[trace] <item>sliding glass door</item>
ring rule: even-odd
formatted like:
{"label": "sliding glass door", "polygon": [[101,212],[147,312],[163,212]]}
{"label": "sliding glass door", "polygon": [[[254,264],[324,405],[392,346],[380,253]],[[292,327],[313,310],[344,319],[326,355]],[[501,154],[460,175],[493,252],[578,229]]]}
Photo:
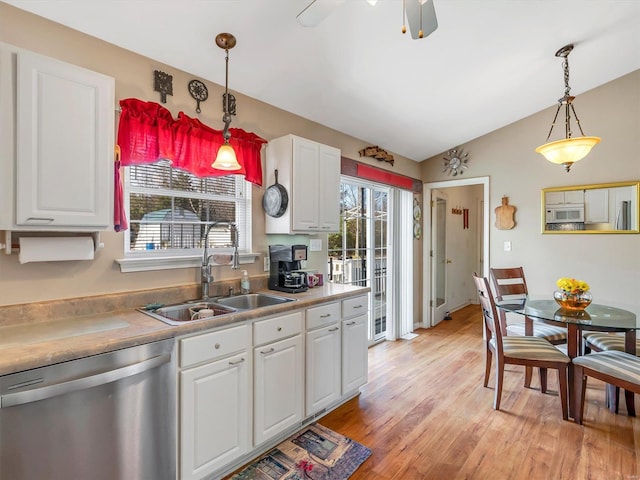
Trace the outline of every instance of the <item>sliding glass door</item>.
{"label": "sliding glass door", "polygon": [[387,292],[390,287],[387,268],[390,252],[389,229],[390,193],[389,188],[360,182],[356,179],[343,179],[341,185],[341,232],[329,235],[328,253],[329,257],[329,278],[331,282],[371,287],[370,310],[369,340],[370,344],[386,338],[389,306],[387,300]]}

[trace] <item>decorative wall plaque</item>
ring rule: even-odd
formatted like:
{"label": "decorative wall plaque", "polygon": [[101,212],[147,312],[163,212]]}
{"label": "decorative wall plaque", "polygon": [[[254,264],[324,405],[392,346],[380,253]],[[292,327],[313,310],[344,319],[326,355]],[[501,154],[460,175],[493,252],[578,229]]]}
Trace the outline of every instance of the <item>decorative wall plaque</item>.
{"label": "decorative wall plaque", "polygon": [[194,79],[189,82],[188,87],[190,95],[197,101],[196,113],[201,113],[200,102],[206,101],[208,97],[208,90],[205,84],[198,80]]}
{"label": "decorative wall plaque", "polygon": [[154,70],[154,91],[160,92],[161,96],[161,103],[166,103],[166,95],[173,95],[172,84],[172,76],[162,71]]}

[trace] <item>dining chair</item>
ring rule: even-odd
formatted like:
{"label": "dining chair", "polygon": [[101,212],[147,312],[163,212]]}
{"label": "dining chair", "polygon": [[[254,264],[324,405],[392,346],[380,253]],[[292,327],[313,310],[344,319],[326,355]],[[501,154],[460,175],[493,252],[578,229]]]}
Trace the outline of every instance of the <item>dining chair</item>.
{"label": "dining chair", "polygon": [[[495,293],[495,301],[501,301],[522,298],[528,294],[528,290],[524,273],[523,267],[512,267],[510,268],[490,268],[490,274]],[[545,339],[555,345],[562,344],[567,342],[567,328],[558,326],[545,324],[540,322],[534,322],[533,327],[533,336]],[[525,336],[525,325],[524,321],[515,323],[507,324],[505,311],[500,311],[500,320],[506,335]]]}
{"label": "dining chair", "polygon": [[559,393],[562,410],[562,416],[563,420],[568,420],[567,390],[567,369],[571,361],[569,357],[557,349],[549,342],[543,338],[532,336],[505,336],[502,330],[500,318],[486,277],[479,277],[474,273],[474,278],[483,315],[485,332],[485,352],[486,356],[484,382],[484,386],[487,388],[491,369],[492,357],[496,356],[496,371],[494,402],[493,409],[499,410],[501,398],[505,365],[509,364],[540,368],[541,388],[544,382],[546,391],[546,378],[547,368],[558,370]]}
{"label": "dining chair", "polygon": [[635,416],[634,393],[640,393],[640,358],[625,352],[613,350],[590,353],[573,359],[574,371],[574,387],[576,394],[576,399],[574,419],[577,424],[582,424],[587,380],[589,376],[603,381],[616,387],[625,389],[625,398],[629,416]]}
{"label": "dining chair", "polygon": [[[596,332],[586,332],[583,334],[584,344],[584,351],[586,355],[591,352],[614,351],[625,352],[625,336],[618,333]],[[613,413],[618,413],[619,397],[619,387],[613,385],[607,384],[607,405]],[[640,339],[636,339],[636,356],[640,351]]]}

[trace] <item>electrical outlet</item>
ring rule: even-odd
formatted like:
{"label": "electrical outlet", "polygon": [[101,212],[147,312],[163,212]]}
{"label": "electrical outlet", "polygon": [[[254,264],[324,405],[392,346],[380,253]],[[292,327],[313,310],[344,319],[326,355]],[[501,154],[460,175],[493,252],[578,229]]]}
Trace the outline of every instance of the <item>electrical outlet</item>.
{"label": "electrical outlet", "polygon": [[270,260],[268,256],[268,255],[264,257],[264,271],[266,272],[270,270]]}
{"label": "electrical outlet", "polygon": [[504,241],[504,251],[506,252],[510,252],[512,248],[511,242],[509,241]]}

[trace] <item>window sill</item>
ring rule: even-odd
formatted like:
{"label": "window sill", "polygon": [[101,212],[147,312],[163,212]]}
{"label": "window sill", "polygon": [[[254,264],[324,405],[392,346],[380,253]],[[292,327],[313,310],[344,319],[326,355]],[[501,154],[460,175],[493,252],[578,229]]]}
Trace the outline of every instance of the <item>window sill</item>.
{"label": "window sill", "polygon": [[[132,256],[128,258],[118,259],[114,260],[120,267],[121,273],[162,270],[185,268],[199,268],[202,264],[202,255],[184,255],[182,256],[160,256],[138,257]],[[257,253],[240,253],[239,258],[240,265],[254,263],[260,255]]]}

